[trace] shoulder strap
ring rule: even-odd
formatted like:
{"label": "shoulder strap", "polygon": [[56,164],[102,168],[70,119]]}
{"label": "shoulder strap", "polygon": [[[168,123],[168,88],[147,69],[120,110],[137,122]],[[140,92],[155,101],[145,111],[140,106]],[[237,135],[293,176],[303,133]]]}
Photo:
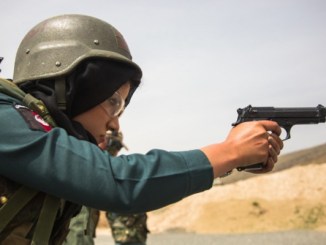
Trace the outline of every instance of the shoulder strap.
{"label": "shoulder strap", "polygon": [[57,213],[60,207],[60,199],[49,195],[46,195],[42,208],[39,218],[37,222],[32,240],[32,245],[47,244],[48,244],[52,232],[53,226],[54,225]]}
{"label": "shoulder strap", "polygon": [[1,92],[10,96],[17,99],[26,105],[27,107],[36,112],[49,124],[53,127],[56,127],[56,124],[54,120],[51,116],[49,112],[44,103],[40,100],[34,97],[30,94],[27,94],[22,90],[14,83],[13,82],[6,79],[0,78],[0,92]]}
{"label": "shoulder strap", "polygon": [[17,85],[10,81],[6,79],[0,78],[0,92],[1,92],[17,99],[21,101],[23,101],[24,96],[26,95]]}
{"label": "shoulder strap", "polygon": [[36,112],[50,125],[53,127],[55,127],[57,126],[54,120],[50,114],[47,108],[44,103],[40,100],[36,99],[36,98],[29,94],[25,94],[25,95],[22,101],[27,107]]}
{"label": "shoulder strap", "polygon": [[10,222],[19,212],[38,192],[38,191],[33,190],[24,186],[21,186],[13,195],[0,209],[0,218],[1,216],[0,223],[0,234],[4,229]]}

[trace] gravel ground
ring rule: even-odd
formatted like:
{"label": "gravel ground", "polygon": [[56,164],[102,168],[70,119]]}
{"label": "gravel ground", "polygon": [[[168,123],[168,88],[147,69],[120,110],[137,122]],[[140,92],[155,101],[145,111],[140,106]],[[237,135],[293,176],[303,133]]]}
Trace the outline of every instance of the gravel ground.
{"label": "gravel ground", "polygon": [[[147,245],[197,245],[222,245],[261,245],[261,244],[268,245],[322,245],[326,244],[326,232],[302,231],[290,231],[286,232],[264,233],[254,234],[220,235],[203,235],[184,233],[170,233],[150,234]],[[106,232],[100,232],[95,241],[95,245],[112,245],[114,244],[111,236]]]}

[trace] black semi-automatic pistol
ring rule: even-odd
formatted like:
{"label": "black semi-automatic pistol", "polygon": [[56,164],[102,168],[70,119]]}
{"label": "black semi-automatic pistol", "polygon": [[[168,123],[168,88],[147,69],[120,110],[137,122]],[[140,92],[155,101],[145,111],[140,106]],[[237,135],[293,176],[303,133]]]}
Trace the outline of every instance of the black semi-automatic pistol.
{"label": "black semi-automatic pistol", "polygon": [[[323,105],[319,105],[316,107],[292,107],[288,108],[267,107],[254,107],[250,105],[244,108],[240,108],[237,110],[238,114],[238,118],[236,122],[231,125],[235,126],[241,123],[250,121],[267,120],[271,120],[277,122],[286,132],[286,136],[283,141],[292,138],[290,133],[292,126],[296,125],[325,123],[326,119],[326,109]],[[238,171],[247,170],[260,170],[264,168],[264,163],[258,163],[252,165],[240,167],[237,168]]]}

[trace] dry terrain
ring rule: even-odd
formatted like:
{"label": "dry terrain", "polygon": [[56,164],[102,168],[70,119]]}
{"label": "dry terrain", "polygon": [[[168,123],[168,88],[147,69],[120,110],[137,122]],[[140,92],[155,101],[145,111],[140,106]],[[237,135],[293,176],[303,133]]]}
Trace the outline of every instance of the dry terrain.
{"label": "dry terrain", "polygon": [[294,167],[288,170],[245,180],[227,185],[216,185],[210,190],[187,198],[178,203],[157,211],[149,213],[149,226],[152,232],[158,232],[178,230],[190,232],[205,233],[232,233],[259,232],[274,231],[296,229],[313,229],[326,230],[326,180],[325,176],[326,170],[326,164],[312,165]]}
{"label": "dry terrain", "polygon": [[[202,233],[244,233],[278,231],[300,229],[308,229],[326,231],[326,163],[326,144],[313,148],[287,155],[280,159],[280,166],[272,173],[264,175],[250,175],[243,173],[237,173],[223,179],[222,183],[218,181],[210,190],[192,196],[172,205],[149,213],[148,225],[152,233],[179,231]],[[102,225],[106,223],[102,220]]]}

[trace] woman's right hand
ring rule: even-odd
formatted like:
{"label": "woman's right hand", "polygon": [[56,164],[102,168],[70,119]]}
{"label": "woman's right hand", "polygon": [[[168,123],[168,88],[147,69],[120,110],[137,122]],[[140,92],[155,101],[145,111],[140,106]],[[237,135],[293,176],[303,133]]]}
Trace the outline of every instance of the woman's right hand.
{"label": "woman's right hand", "polygon": [[246,166],[262,162],[267,166],[263,170],[255,171],[250,171],[254,173],[264,173],[272,170],[283,147],[283,143],[279,136],[281,133],[281,129],[277,123],[269,120],[262,121],[244,122],[231,129],[230,133],[224,142],[207,146],[201,149],[208,158],[213,168],[215,177],[218,177],[235,168]]}

